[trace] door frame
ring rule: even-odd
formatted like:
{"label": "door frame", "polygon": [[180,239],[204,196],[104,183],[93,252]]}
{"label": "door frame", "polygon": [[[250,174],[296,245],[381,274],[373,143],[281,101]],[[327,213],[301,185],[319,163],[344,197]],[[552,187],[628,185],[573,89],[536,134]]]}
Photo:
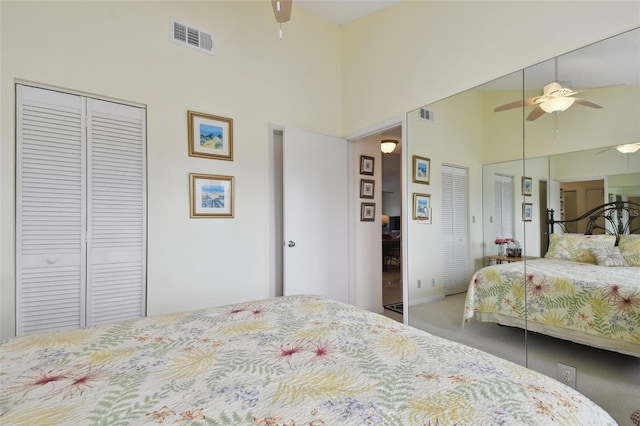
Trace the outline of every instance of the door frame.
{"label": "door frame", "polygon": [[[282,156],[282,136],[285,126],[280,124],[268,123],[268,167],[269,207],[268,212],[269,234],[269,297],[281,296],[283,291],[281,286],[282,264],[283,237],[277,223],[281,220],[282,214],[281,206],[276,205],[283,195],[276,190],[275,184],[282,179],[282,167],[277,170],[278,156]],[[348,145],[348,191],[349,195],[348,210],[349,217],[348,228],[348,267],[349,303],[357,305],[358,301],[354,299],[356,292],[354,287],[356,272],[354,268],[355,263],[354,240],[354,229],[356,221],[359,220],[359,210],[356,205],[359,201],[359,187],[353,184],[355,176],[359,175],[359,167],[352,151]],[[402,144],[406,147],[406,113],[393,118],[352,133],[345,138],[348,144],[373,134],[382,132],[390,128],[401,126],[402,130]],[[402,250],[403,300],[408,300],[408,292],[406,276],[406,238],[402,238]],[[404,147],[401,157],[402,176],[405,177],[407,172],[407,151]],[[402,194],[403,204],[407,198],[407,179],[402,178]],[[406,224],[409,219],[410,209],[402,209],[402,223]],[[379,265],[379,259],[375,259],[375,265]],[[408,322],[406,314],[403,322]]]}

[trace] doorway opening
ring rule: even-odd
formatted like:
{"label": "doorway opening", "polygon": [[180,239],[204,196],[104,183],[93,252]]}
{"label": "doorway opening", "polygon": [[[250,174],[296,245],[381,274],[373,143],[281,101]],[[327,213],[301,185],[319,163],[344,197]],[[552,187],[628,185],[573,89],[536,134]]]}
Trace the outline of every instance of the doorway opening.
{"label": "doorway opening", "polygon": [[[382,259],[382,298],[385,315],[399,321],[403,321],[404,305],[402,278],[402,215],[403,207],[402,184],[402,147],[399,143],[391,153],[381,153],[381,216],[382,228],[381,237]],[[402,127],[398,126],[387,130],[379,136],[381,140],[387,139],[402,140]]]}

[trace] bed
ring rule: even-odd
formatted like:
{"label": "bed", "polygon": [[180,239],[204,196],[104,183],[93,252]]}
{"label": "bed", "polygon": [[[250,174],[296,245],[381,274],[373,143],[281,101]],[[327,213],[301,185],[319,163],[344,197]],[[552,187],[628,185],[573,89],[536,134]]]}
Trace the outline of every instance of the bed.
{"label": "bed", "polygon": [[[555,221],[551,210],[547,221],[550,227],[549,249],[543,258],[488,266],[477,271],[472,278],[465,300],[464,321],[476,320],[523,328],[559,338],[640,357],[640,205],[621,201],[604,204],[575,219]],[[562,226],[586,219],[586,234],[552,233],[557,226]]]}
{"label": "bed", "polygon": [[563,424],[600,425],[616,424],[612,417],[584,396],[551,378],[470,347],[449,341],[356,307],[317,296],[289,296],[196,311],[126,321],[84,329],[14,338],[0,345],[0,424],[114,424],[309,425]]}

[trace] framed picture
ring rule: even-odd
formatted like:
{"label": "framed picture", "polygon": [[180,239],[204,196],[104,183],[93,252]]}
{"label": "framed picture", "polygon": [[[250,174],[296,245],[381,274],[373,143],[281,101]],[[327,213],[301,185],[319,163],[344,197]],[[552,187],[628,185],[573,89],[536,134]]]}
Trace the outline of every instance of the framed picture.
{"label": "framed picture", "polygon": [[531,196],[532,194],[532,178],[523,176],[522,179],[522,195],[527,196]]}
{"label": "framed picture", "polygon": [[374,173],[374,157],[364,156],[360,155],[360,174],[367,175],[373,175]]}
{"label": "framed picture", "polygon": [[431,211],[430,194],[413,193],[413,219],[423,221],[431,221]]}
{"label": "framed picture", "polygon": [[234,177],[227,176],[200,174],[190,174],[190,218],[234,218]]}
{"label": "framed picture", "polygon": [[415,156],[414,154],[413,159],[413,182],[417,183],[430,184],[430,159],[425,157]]}
{"label": "framed picture", "polygon": [[532,221],[533,211],[533,207],[532,203],[523,203],[522,205],[522,209],[523,221],[528,222],[528,221]]}
{"label": "framed picture", "polygon": [[360,198],[374,198],[374,193],[375,181],[373,180],[361,179],[360,182]]}
{"label": "framed picture", "polygon": [[361,203],[361,221],[374,221],[375,217],[375,203]]}
{"label": "framed picture", "polygon": [[233,120],[229,118],[190,111],[188,111],[188,132],[189,156],[226,160],[233,160]]}

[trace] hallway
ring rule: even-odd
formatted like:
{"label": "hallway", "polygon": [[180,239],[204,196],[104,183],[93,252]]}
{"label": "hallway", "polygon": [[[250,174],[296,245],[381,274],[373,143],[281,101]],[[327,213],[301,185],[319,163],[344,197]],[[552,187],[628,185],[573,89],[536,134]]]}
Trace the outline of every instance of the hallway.
{"label": "hallway", "polygon": [[[401,303],[403,302],[402,285],[402,272],[401,268],[394,266],[390,266],[383,273],[383,304],[384,306]],[[384,310],[384,315],[400,322],[403,322],[403,315],[399,313],[386,308]]]}

